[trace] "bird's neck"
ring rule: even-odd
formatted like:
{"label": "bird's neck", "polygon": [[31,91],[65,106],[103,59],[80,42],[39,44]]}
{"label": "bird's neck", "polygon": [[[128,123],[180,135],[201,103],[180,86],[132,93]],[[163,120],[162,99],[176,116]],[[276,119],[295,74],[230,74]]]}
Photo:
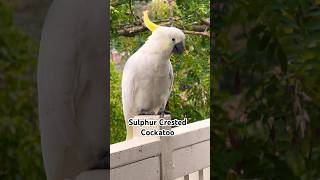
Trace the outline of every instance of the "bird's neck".
{"label": "bird's neck", "polygon": [[166,47],[160,47],[162,46],[157,43],[155,43],[149,42],[148,41],[141,47],[141,51],[144,53],[156,54],[162,57],[161,59],[169,59],[171,55],[171,51]]}

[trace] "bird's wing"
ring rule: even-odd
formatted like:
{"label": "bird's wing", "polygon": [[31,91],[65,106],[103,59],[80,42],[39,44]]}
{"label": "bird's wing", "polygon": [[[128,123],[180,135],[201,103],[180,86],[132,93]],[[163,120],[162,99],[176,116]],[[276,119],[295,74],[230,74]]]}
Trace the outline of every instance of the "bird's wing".
{"label": "bird's wing", "polygon": [[126,64],[123,71],[121,87],[122,91],[122,101],[125,120],[127,120],[133,116],[137,114],[135,114],[134,105],[134,99],[136,92],[136,86],[137,84],[135,82],[135,72],[133,64],[131,63],[132,59],[129,59]]}
{"label": "bird's wing", "polygon": [[170,61],[169,70],[169,79],[171,86],[170,84],[169,92],[171,93],[173,86],[174,77],[173,70],[171,62]]}
{"label": "bird's wing", "polygon": [[174,77],[173,70],[171,62],[169,62],[169,67],[168,80],[169,86],[167,96],[165,99],[165,100],[162,105],[162,108],[165,108],[166,105],[171,93],[173,87],[173,83]]}

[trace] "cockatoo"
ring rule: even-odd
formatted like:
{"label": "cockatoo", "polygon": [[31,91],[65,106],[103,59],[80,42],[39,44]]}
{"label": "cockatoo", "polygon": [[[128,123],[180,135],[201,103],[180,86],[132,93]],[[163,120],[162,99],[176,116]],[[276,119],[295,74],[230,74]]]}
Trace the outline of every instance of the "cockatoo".
{"label": "cockatoo", "polygon": [[123,70],[122,83],[122,101],[127,133],[126,139],[133,139],[133,131],[132,126],[128,126],[128,120],[139,114],[154,114],[163,113],[167,102],[170,95],[173,83],[173,72],[172,65],[170,61],[170,56],[174,53],[182,53],[184,49],[185,34],[179,29],[174,27],[166,27],[157,25],[149,20],[147,11],[145,11],[143,18],[146,26],[152,33],[142,47],[135,52],[127,61]]}

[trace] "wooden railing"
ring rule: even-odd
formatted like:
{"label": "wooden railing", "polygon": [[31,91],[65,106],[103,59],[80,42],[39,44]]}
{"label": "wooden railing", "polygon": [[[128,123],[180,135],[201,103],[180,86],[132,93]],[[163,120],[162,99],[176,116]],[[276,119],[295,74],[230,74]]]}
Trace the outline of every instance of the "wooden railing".
{"label": "wooden railing", "polygon": [[110,180],[157,180],[190,179],[209,180],[210,178],[209,168],[210,164],[210,119],[204,120],[177,127],[172,129],[175,135],[173,136],[163,138],[153,137],[137,137],[131,140],[126,141],[110,145]]}

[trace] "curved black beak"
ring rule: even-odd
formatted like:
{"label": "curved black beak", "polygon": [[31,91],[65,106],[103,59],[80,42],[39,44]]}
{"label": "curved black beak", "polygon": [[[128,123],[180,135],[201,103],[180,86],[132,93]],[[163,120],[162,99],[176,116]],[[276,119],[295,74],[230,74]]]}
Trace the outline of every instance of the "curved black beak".
{"label": "curved black beak", "polygon": [[172,53],[178,54],[182,54],[184,50],[184,45],[182,41],[176,44],[175,45],[172,51]]}

